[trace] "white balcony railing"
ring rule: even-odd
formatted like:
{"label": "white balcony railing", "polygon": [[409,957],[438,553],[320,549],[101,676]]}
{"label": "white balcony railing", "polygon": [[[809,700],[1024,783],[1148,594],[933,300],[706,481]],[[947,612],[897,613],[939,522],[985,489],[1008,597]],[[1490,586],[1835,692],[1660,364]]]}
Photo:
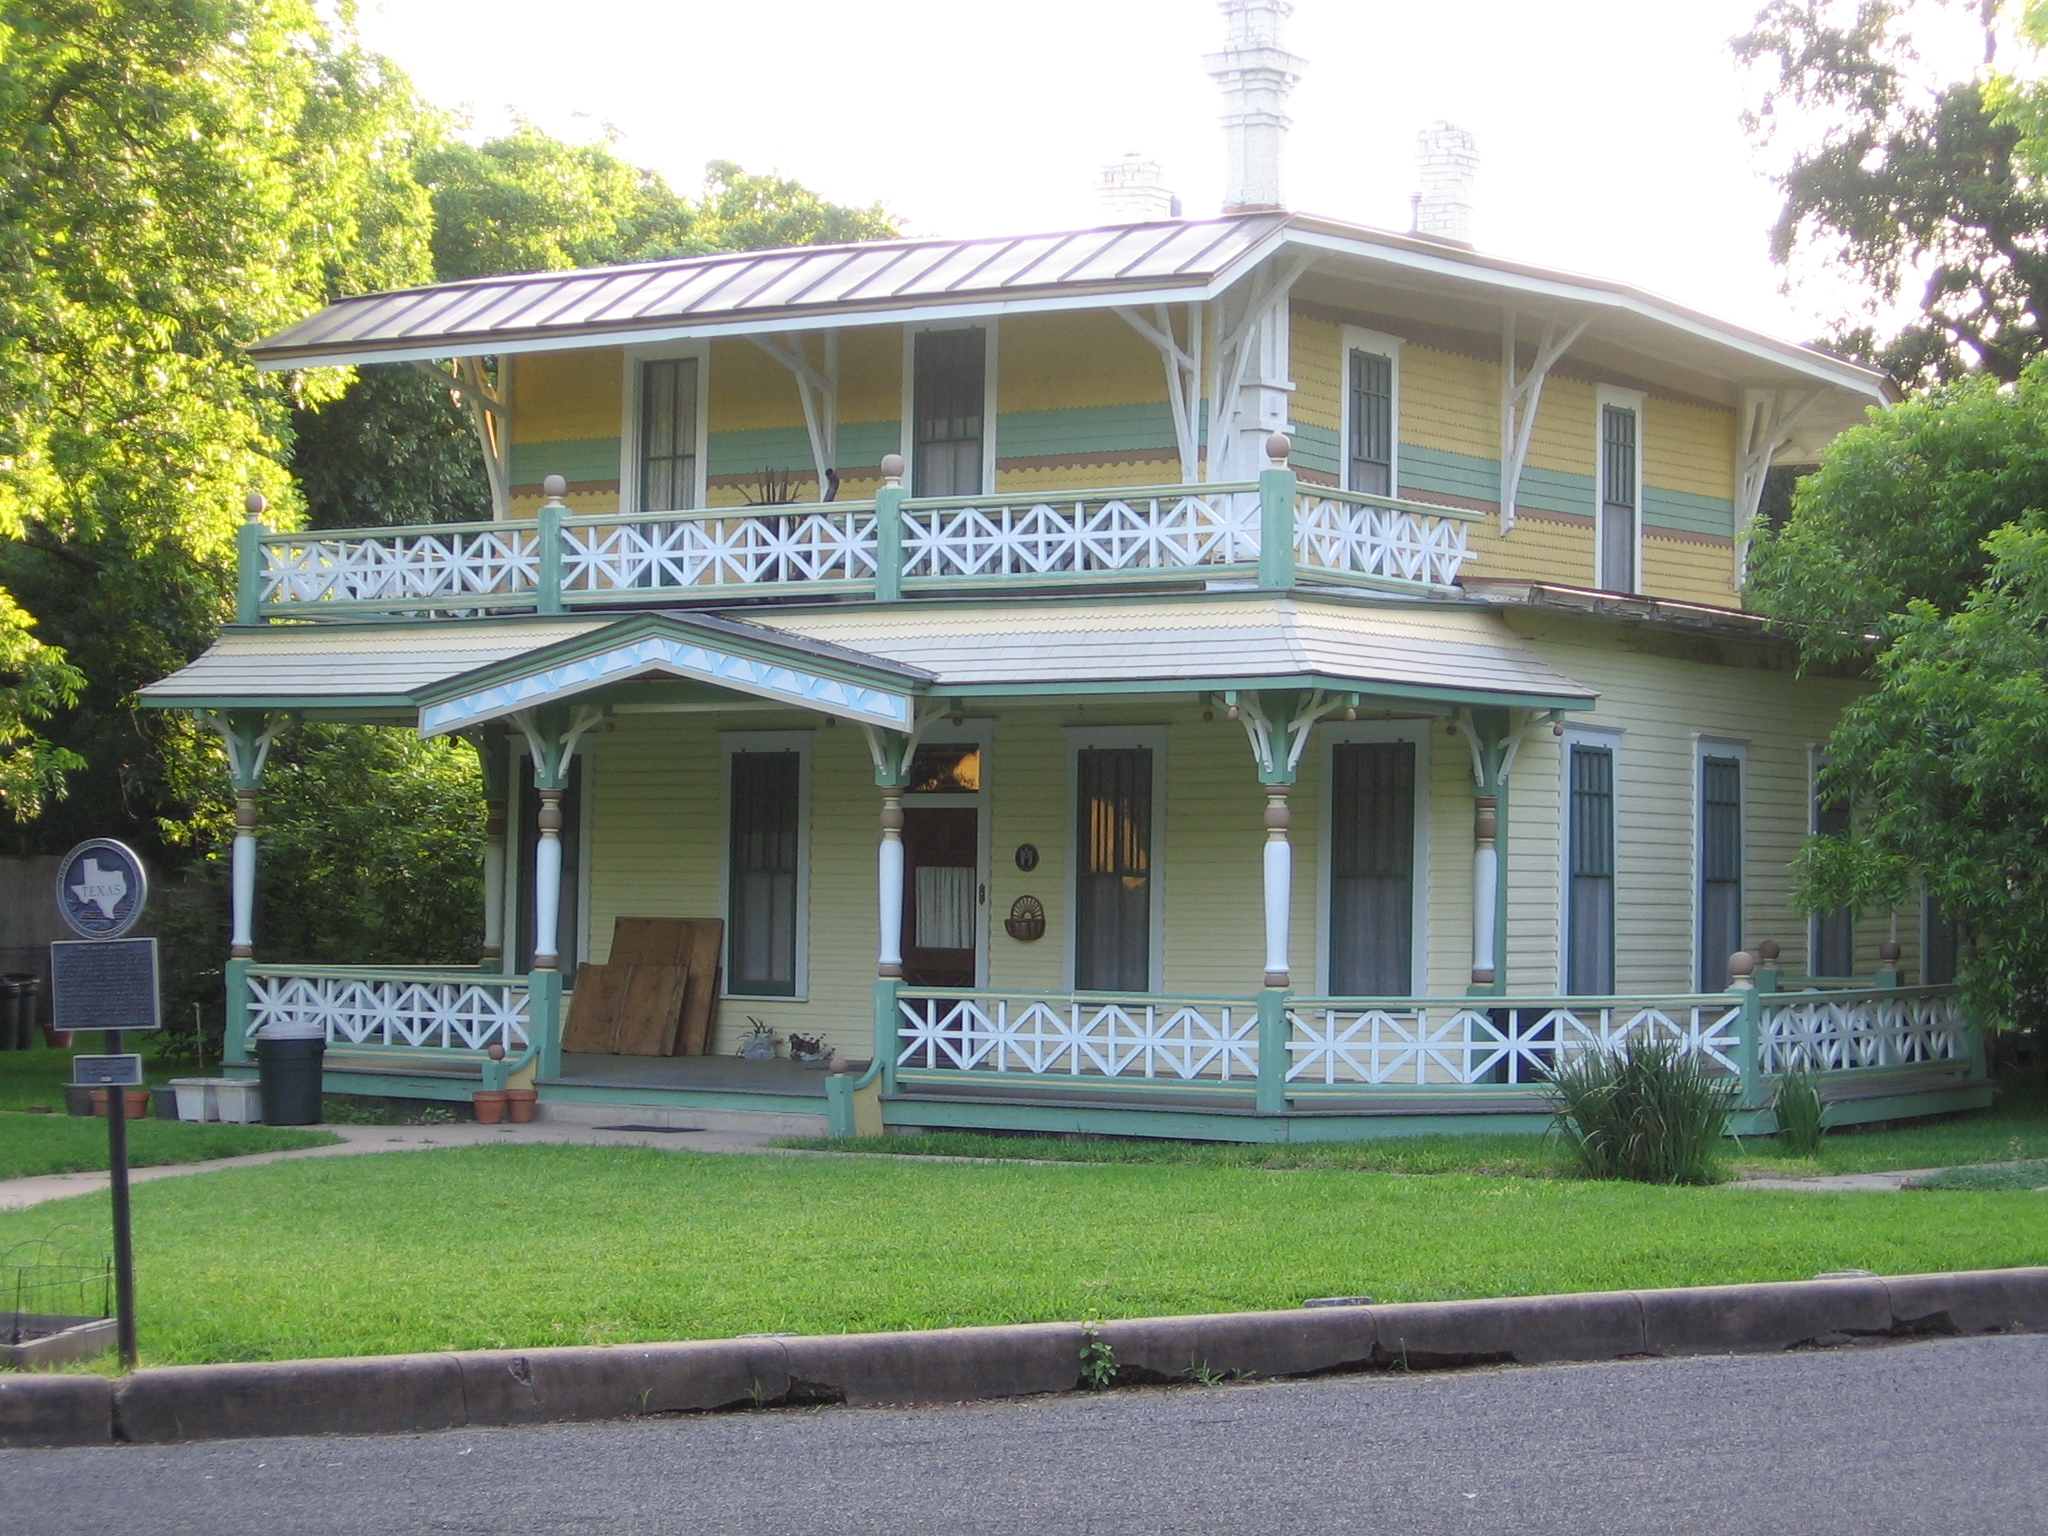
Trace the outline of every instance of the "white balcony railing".
{"label": "white balcony railing", "polygon": [[264,966],[247,971],[246,1039],[254,1041],[268,1026],[307,1039],[317,1031],[332,1046],[399,1047],[445,1051],[482,1052],[497,1044],[509,1055],[526,1049],[529,1043],[530,1002],[528,978],[524,975],[423,969],[304,966],[277,968]]}
{"label": "white balcony railing", "polygon": [[1948,986],[1765,994],[1761,1001],[1763,1023],[1759,1048],[1760,1069],[1772,1075],[1796,1070],[1828,1072],[1967,1060],[1970,1053],[1967,1019],[1956,991]]}
{"label": "white balcony railing", "polygon": [[1260,506],[1256,484],[1082,491],[907,503],[904,510],[903,571],[905,578],[993,578],[1145,571],[1183,571],[1256,562],[1260,544]]}
{"label": "white balcony railing", "polygon": [[1257,1076],[1257,1003],[1247,1000],[1064,996],[1060,997],[978,991],[943,995],[901,994],[898,1066],[1112,1078],[1244,1081]]}

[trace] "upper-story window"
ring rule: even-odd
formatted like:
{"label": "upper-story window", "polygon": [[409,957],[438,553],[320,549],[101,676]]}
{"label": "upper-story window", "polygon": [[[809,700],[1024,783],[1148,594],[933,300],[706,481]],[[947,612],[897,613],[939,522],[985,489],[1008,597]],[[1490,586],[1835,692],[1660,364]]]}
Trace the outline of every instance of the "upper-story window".
{"label": "upper-story window", "polygon": [[698,506],[702,381],[702,361],[697,356],[648,358],[637,362],[636,414],[632,441],[634,445],[633,492],[640,512],[687,510]]}
{"label": "upper-story window", "polygon": [[1640,589],[1642,470],[1642,394],[1603,387],[1598,392],[1599,437],[1596,529],[1598,560],[1597,587],[1609,591],[1634,592]]}
{"label": "upper-story window", "polygon": [[984,484],[988,335],[981,326],[920,332],[913,339],[912,384],[912,492],[921,497],[980,495],[988,488]]}
{"label": "upper-story window", "polygon": [[1397,495],[1397,388],[1400,341],[1347,326],[1344,333],[1345,378],[1343,434],[1346,458],[1344,483],[1349,490],[1383,496]]}

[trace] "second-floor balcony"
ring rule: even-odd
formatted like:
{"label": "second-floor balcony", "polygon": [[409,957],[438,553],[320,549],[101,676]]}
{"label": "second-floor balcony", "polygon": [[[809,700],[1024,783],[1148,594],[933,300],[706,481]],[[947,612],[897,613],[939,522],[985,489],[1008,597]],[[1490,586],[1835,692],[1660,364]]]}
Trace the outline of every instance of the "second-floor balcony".
{"label": "second-floor balcony", "polygon": [[1304,583],[1423,593],[1450,589],[1470,556],[1468,530],[1482,512],[1307,484],[1281,466],[1244,482],[1002,493],[979,497],[915,498],[886,486],[874,500],[576,516],[554,496],[536,518],[394,529],[270,533],[251,523],[244,531],[238,619],[245,623],[277,618],[539,612],[801,596],[893,600],[925,594],[1226,583],[1279,589]]}

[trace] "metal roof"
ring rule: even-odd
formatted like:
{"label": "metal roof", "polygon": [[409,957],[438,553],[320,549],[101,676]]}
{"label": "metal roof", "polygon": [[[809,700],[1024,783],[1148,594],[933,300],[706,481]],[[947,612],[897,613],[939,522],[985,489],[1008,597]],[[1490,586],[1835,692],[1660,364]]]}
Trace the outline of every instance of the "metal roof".
{"label": "metal roof", "polygon": [[345,299],[252,347],[257,362],[269,367],[436,357],[518,348],[544,340],[563,346],[722,322],[756,330],[823,314],[897,312],[925,305],[1086,293],[1139,297],[1203,287],[1253,254],[1287,217],[1264,214],[1197,221],[1167,221],[1020,237],[882,242],[694,257],[624,266],[505,276]]}

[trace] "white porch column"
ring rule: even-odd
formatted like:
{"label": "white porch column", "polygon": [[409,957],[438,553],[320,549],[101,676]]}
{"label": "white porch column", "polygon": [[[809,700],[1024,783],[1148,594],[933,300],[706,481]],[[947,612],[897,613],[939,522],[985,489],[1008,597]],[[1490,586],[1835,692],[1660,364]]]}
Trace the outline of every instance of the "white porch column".
{"label": "white porch column", "polygon": [[899,786],[884,786],[881,791],[882,807],[880,815],[881,837],[878,855],[878,978],[899,980],[903,975],[902,932],[905,862],[902,832],[904,821],[902,806],[903,789]]}
{"label": "white porch column", "polygon": [[1264,986],[1271,988],[1287,988],[1291,985],[1289,951],[1291,920],[1292,856],[1290,837],[1291,811],[1288,799],[1291,785],[1269,784],[1263,787],[1267,798],[1265,818],[1267,837],[1263,852],[1265,942]]}
{"label": "white porch column", "polygon": [[231,857],[231,959],[253,959],[253,917],[256,887],[257,845],[257,795],[255,789],[236,789],[235,831]]}
{"label": "white porch column", "polygon": [[534,898],[534,971],[559,971],[558,939],[562,858],[560,833],[563,823],[560,803],[564,792],[558,788],[540,788],[537,792],[540,803],[538,818],[539,834],[535,857]]}
{"label": "white porch column", "polygon": [[1498,972],[1495,950],[1497,906],[1499,883],[1498,824],[1498,797],[1491,795],[1474,796],[1473,939],[1471,981],[1475,987],[1494,985]]}

